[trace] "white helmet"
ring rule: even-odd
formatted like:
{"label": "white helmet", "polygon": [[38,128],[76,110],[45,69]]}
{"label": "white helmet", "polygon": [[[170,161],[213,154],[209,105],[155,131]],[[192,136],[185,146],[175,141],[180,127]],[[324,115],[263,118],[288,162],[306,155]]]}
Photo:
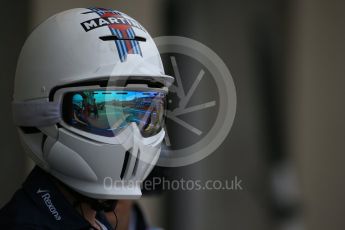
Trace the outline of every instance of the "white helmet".
{"label": "white helmet", "polygon": [[139,181],[144,180],[158,159],[160,151],[160,146],[165,134],[162,124],[163,104],[167,88],[173,83],[173,78],[164,74],[164,70],[158,50],[152,38],[142,26],[132,18],[118,11],[100,8],[80,8],[69,10],[56,14],[45,21],[34,30],[24,44],[18,62],[15,80],[13,108],[14,121],[18,128],[21,141],[26,151],[39,166],[76,191],[88,197],[99,199],[132,199],[140,197],[141,193]]}

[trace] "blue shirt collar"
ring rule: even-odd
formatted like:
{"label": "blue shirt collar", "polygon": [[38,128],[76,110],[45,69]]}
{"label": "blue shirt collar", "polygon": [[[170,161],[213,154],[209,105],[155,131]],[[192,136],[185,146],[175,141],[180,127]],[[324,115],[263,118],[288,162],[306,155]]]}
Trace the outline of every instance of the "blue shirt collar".
{"label": "blue shirt collar", "polygon": [[[47,214],[52,222],[63,229],[79,230],[82,229],[90,229],[90,225],[77,211],[66,199],[57,187],[52,176],[37,166],[36,166],[30,174],[25,182],[24,181],[23,187],[24,191],[29,195],[34,202],[41,210]],[[108,229],[112,229],[109,223],[106,219],[103,213],[98,213],[97,219],[105,225]]]}

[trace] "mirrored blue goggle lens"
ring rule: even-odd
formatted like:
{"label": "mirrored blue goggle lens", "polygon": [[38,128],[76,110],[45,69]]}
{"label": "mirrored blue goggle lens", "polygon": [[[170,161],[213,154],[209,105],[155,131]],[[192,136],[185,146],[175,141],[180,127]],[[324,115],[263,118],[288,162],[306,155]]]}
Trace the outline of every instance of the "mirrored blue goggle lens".
{"label": "mirrored blue goggle lens", "polygon": [[68,124],[76,128],[95,134],[105,136],[114,136],[134,121],[138,126],[142,135],[147,137],[154,135],[160,131],[163,125],[165,106],[165,93],[154,91],[134,91],[102,90],[82,90],[84,91],[70,92],[65,94],[63,100],[63,120]]}

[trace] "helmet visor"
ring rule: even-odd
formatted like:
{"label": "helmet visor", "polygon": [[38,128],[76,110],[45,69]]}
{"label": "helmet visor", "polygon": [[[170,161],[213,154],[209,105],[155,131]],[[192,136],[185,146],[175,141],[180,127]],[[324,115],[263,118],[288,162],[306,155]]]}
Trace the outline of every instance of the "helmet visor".
{"label": "helmet visor", "polygon": [[68,92],[63,97],[63,104],[62,109],[64,122],[75,128],[98,135],[110,137],[114,136],[133,122],[137,124],[141,133],[145,138],[157,134],[161,129],[163,124],[165,107],[165,93],[157,91],[118,90],[80,90],[82,91]]}

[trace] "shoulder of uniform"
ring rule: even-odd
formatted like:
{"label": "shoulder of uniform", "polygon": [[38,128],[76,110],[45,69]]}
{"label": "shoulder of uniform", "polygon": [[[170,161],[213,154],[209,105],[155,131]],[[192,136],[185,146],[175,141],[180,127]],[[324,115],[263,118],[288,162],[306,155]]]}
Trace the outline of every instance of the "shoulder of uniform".
{"label": "shoulder of uniform", "polygon": [[[42,219],[47,219],[45,218],[41,218],[45,215],[27,194],[22,190],[24,189],[19,189],[13,196],[9,202],[5,206],[1,208],[0,213],[0,229],[41,229],[37,227],[40,223],[40,225],[44,224]],[[1,227],[3,226],[8,226],[5,228]]]}

